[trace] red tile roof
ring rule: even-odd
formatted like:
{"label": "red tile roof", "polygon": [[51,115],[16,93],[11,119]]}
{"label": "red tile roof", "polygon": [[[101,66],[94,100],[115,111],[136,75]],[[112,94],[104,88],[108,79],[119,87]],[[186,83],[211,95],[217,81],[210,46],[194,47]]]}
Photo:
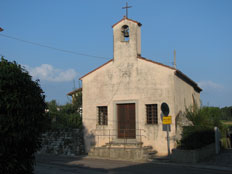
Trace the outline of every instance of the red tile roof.
{"label": "red tile roof", "polygon": [[198,92],[201,92],[202,90],[198,85],[198,84],[191,79],[186,75],[180,71],[178,70],[176,70],[175,75],[190,85]]}
{"label": "red tile roof", "polygon": [[137,24],[140,26],[142,26],[142,24],[141,23],[134,20],[130,19],[125,16],[123,18],[112,26],[112,28],[115,26],[119,23],[123,21],[124,20],[128,20]]}
{"label": "red tile roof", "polygon": [[141,56],[137,57],[142,60],[144,60],[152,63],[166,67],[170,69],[176,70],[176,69],[167,65],[161,64],[163,63],[156,62],[152,60],[147,59],[143,57],[139,57]]}
{"label": "red tile roof", "polygon": [[66,94],[70,96],[71,96],[76,93],[82,91],[82,88],[78,88],[68,93]]}

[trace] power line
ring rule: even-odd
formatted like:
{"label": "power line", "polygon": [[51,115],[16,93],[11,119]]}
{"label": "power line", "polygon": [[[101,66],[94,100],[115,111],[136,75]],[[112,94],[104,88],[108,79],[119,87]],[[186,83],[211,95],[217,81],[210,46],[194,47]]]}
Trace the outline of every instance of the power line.
{"label": "power line", "polygon": [[108,61],[108,58],[100,56],[90,55],[91,54],[80,53],[69,50],[61,49],[50,46],[45,45],[38,43],[30,41],[25,40],[18,38],[3,34],[0,34],[0,36],[1,36],[15,40],[19,41],[33,45],[34,45],[50,49],[63,52],[67,53],[81,56],[92,57],[102,59],[107,59]]}

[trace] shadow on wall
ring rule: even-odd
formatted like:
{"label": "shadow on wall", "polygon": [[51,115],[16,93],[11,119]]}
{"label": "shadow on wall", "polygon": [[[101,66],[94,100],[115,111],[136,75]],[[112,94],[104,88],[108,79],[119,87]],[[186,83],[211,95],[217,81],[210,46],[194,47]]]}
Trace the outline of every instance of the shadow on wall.
{"label": "shadow on wall", "polygon": [[90,149],[96,145],[95,136],[92,132],[90,134],[84,126],[83,127],[82,131],[83,130],[84,145],[85,149],[85,153],[88,153]]}

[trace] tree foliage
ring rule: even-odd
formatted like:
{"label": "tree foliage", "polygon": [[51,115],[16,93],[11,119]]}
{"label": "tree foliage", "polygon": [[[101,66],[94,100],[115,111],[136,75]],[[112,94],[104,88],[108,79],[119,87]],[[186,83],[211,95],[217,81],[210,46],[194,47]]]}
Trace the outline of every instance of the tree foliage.
{"label": "tree foliage", "polygon": [[47,103],[48,107],[48,114],[51,121],[51,129],[64,129],[69,128],[67,129],[74,128],[81,128],[82,124],[82,119],[80,113],[78,109],[79,108],[78,106],[74,104],[68,103],[64,105],[58,105],[56,101],[54,100],[51,101]]}
{"label": "tree foliage", "polygon": [[232,121],[232,106],[228,107],[224,107],[220,109],[221,111],[221,119],[223,120]]}
{"label": "tree foliage", "polygon": [[34,153],[39,149],[41,144],[40,139],[41,132],[43,131],[46,120],[45,112],[46,106],[44,99],[45,99],[43,92],[39,85],[38,81],[33,81],[31,77],[28,72],[15,62],[10,62],[6,60],[2,56],[0,63],[0,170],[2,174],[11,174],[22,173],[26,174],[33,173],[35,158]]}

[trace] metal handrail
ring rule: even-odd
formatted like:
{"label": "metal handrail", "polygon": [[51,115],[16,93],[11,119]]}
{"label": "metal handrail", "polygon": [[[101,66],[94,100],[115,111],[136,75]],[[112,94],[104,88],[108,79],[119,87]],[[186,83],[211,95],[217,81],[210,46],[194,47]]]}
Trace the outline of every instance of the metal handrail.
{"label": "metal handrail", "polygon": [[[118,130],[118,129],[94,129],[90,131],[98,138],[94,139],[97,140],[96,146],[97,144],[98,146],[100,139],[100,137],[108,137],[108,142],[111,147],[111,140],[113,140],[113,138],[118,136],[117,132]],[[137,137],[139,137],[139,142],[142,142],[142,137],[147,137],[142,133],[147,132],[143,129],[120,129],[120,131],[123,131],[123,135],[125,135],[121,138],[117,138],[119,139],[123,139],[124,141],[123,140],[124,147],[124,149],[127,143],[128,145],[128,139],[132,139],[125,136],[126,135],[126,131],[135,131],[135,136],[136,138],[134,139],[138,140]],[[107,132],[109,133],[104,133]]]}

